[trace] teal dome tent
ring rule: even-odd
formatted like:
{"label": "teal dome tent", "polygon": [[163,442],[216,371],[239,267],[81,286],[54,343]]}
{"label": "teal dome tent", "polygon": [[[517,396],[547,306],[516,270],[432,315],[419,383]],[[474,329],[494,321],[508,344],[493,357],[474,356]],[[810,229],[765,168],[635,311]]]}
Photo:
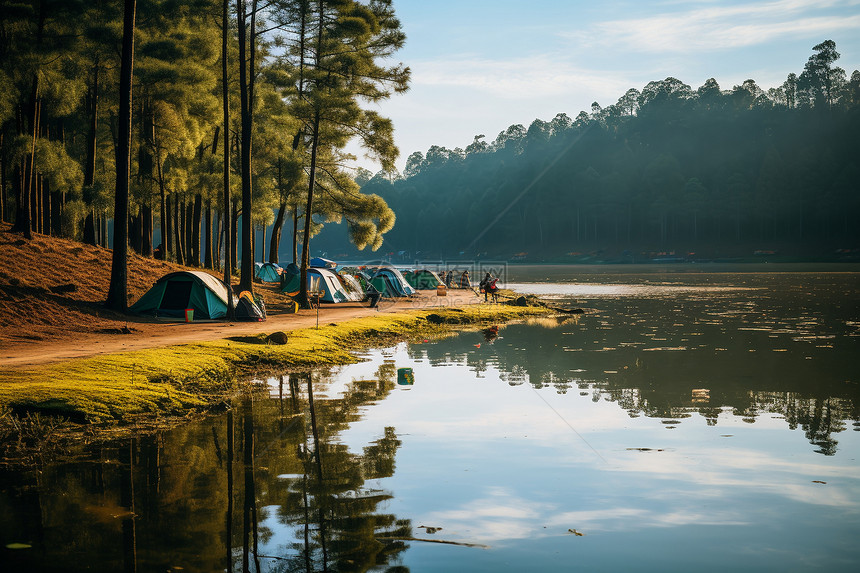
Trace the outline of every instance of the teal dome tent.
{"label": "teal dome tent", "polygon": [[194,309],[194,319],[215,319],[225,317],[227,312],[227,289],[223,282],[210,274],[200,271],[179,271],[162,276],[129,310],[138,314],[150,314],[158,316],[183,317],[186,309]]}

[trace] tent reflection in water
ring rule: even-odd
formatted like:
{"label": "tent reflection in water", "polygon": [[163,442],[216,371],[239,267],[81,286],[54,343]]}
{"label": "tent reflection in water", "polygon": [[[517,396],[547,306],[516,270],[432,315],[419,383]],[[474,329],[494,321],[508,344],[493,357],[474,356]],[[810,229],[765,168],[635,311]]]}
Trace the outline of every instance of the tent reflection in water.
{"label": "tent reflection in water", "polygon": [[397,381],[398,385],[410,386],[414,384],[414,374],[412,368],[405,367],[397,369]]}
{"label": "tent reflection in water", "polygon": [[223,282],[210,274],[200,271],[177,271],[161,277],[129,310],[134,313],[183,318],[187,309],[193,309],[195,319],[213,319],[224,318],[227,313],[227,289]]}

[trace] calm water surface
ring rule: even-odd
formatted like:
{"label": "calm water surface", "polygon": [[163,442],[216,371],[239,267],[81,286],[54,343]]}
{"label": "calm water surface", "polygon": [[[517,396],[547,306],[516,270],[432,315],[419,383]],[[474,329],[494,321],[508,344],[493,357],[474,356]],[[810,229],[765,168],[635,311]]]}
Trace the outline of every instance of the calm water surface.
{"label": "calm water surface", "polygon": [[[366,362],[331,370],[275,376],[261,382],[268,392],[239,399],[231,411],[172,431],[89,450],[78,460],[48,465],[41,473],[0,473],[0,544],[30,544],[30,549],[0,549],[0,570],[56,571],[549,571],[855,571],[860,565],[860,368],[860,274],[852,272],[673,272],[628,268],[608,273],[579,266],[510,269],[507,285],[588,310],[576,319],[547,319],[368,352]],[[411,367],[414,383],[397,372]]]}

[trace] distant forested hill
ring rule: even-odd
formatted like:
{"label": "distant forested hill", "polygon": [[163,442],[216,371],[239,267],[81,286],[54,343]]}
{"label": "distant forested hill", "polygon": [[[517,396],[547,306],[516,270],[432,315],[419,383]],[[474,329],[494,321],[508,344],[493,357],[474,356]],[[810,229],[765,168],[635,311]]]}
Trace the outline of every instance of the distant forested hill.
{"label": "distant forested hill", "polygon": [[580,113],[574,120],[561,113],[550,122],[535,120],[528,128],[514,124],[488,143],[481,134],[466,149],[437,147],[410,156],[403,176],[393,178],[381,172],[364,183],[362,191],[381,195],[397,214],[396,226],[386,237],[384,251],[404,251],[426,257],[479,256],[510,258],[526,252],[529,259],[558,260],[617,259],[661,256],[733,256],[774,251],[802,256],[848,250],[860,247],[860,71],[849,76],[834,63],[838,57],[833,41],[814,46],[813,53],[800,75],[790,74],[782,86],[765,90],[751,80],[725,91],[712,78],[696,90],[672,77],[624,93],[616,104]]}

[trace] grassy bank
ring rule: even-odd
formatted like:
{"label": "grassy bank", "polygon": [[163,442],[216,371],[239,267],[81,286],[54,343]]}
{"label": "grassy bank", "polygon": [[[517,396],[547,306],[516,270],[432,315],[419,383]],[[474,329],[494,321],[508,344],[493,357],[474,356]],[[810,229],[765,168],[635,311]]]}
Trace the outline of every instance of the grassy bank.
{"label": "grassy bank", "polygon": [[280,333],[144,350],[70,361],[24,371],[0,371],[0,413],[6,418],[39,415],[61,416],[73,422],[114,426],[141,420],[180,416],[212,407],[237,390],[243,376],[255,371],[294,370],[358,361],[355,351],[404,339],[439,336],[459,328],[478,327],[548,312],[546,308],[499,305],[472,305],[459,309],[436,309],[360,318],[341,323]]}

